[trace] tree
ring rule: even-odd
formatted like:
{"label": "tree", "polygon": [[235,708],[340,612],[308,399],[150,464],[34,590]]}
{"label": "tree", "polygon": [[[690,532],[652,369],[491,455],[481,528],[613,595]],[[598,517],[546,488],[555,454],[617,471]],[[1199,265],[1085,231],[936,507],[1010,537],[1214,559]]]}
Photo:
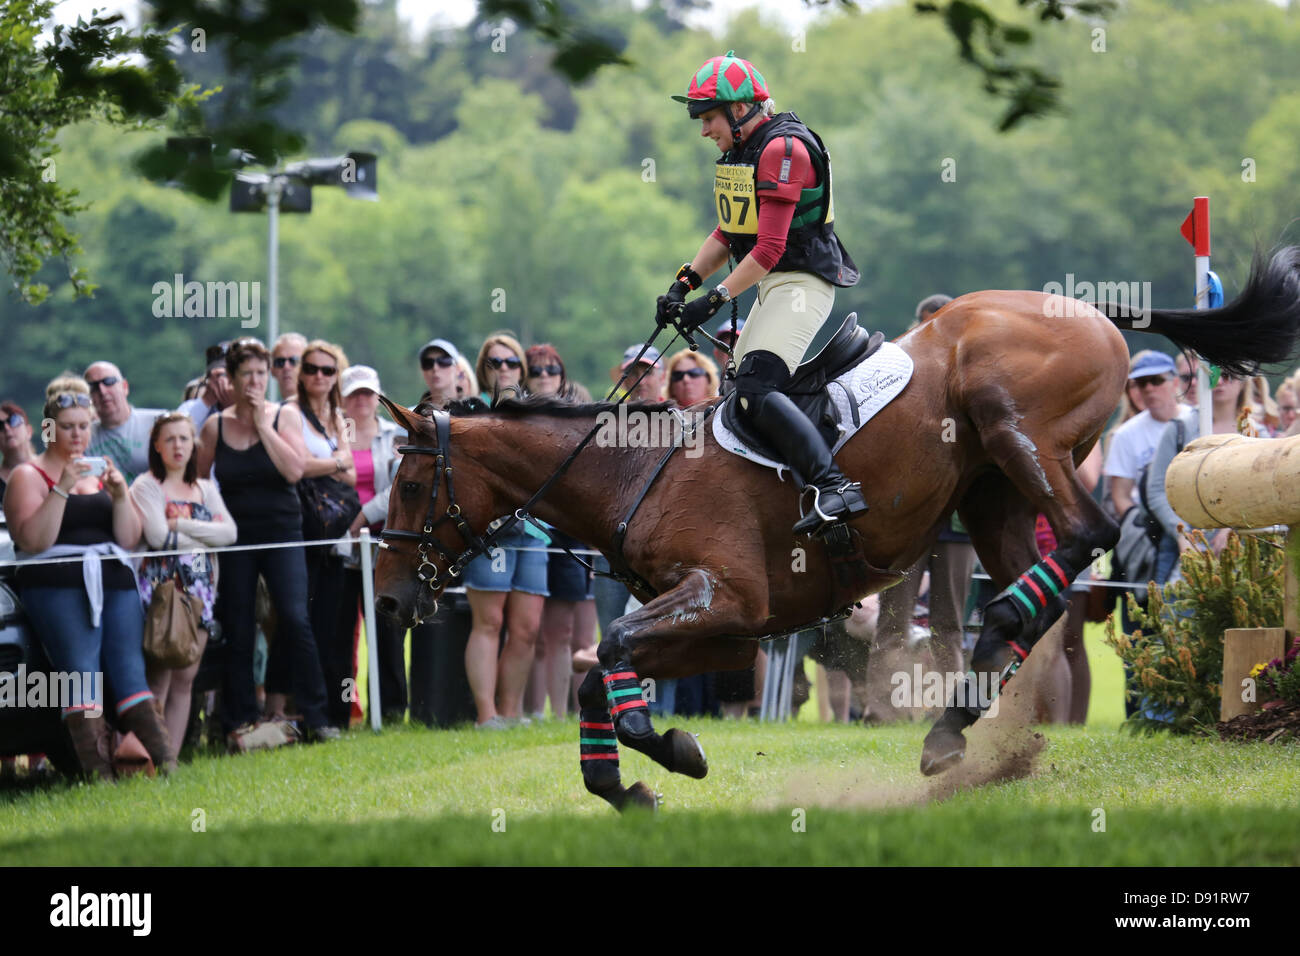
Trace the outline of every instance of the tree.
{"label": "tree", "polygon": [[46,258],[63,259],[76,295],[86,295],[92,288],[84,271],[72,265],[71,258],[80,251],[77,240],[64,221],[86,207],[77,201],[78,192],[58,182],[56,136],[65,126],[94,117],[125,126],[156,120],[172,107],[193,102],[193,91],[182,89],[181,75],[166,53],[167,36],[153,31],[137,36],[123,28],[121,15],[79,18],[74,27],[54,26],[50,42],[40,44],[40,27],[50,16],[55,3],[12,0],[0,12],[0,176],[5,198],[0,203],[0,254],[16,291],[30,303],[40,302],[49,288],[34,279]]}

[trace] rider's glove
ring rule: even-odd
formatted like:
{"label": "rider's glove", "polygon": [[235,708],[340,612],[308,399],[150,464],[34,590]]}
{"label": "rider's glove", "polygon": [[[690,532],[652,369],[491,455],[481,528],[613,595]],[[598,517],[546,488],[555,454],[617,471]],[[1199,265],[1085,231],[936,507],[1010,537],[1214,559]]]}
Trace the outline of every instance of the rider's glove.
{"label": "rider's glove", "polygon": [[724,285],[719,285],[705,295],[698,297],[685,305],[680,317],[679,326],[682,332],[688,334],[698,328],[714,316],[731,298]]}
{"label": "rider's glove", "polygon": [[656,323],[661,329],[675,320],[684,305],[686,296],[689,292],[699,288],[703,279],[687,263],[680,268],[674,281],[666,294],[657,299]]}

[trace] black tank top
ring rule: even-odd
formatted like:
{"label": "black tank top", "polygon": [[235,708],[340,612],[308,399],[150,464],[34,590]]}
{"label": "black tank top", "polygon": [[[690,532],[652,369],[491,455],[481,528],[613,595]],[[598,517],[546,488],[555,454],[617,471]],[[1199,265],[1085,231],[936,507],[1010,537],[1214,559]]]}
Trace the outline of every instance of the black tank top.
{"label": "black tank top", "polygon": [[[94,494],[70,494],[65,502],[63,515],[55,544],[86,546],[115,541],[113,530],[113,503],[109,493],[102,489]],[[78,560],[57,564],[45,564],[19,570],[17,580],[21,587],[64,587],[84,589],[83,567]],[[133,570],[115,560],[103,560],[102,565],[103,586],[107,589],[132,590],[136,587]],[[56,483],[42,470],[33,465],[52,489]]]}
{"label": "black tank top", "polygon": [[[267,543],[301,539],[301,514],[296,485],[286,481],[277,468],[260,440],[245,450],[234,450],[223,441],[223,419],[218,417],[218,441],[214,457],[213,471],[228,509],[238,528],[237,544]],[[272,426],[277,428],[280,415],[278,410]]]}

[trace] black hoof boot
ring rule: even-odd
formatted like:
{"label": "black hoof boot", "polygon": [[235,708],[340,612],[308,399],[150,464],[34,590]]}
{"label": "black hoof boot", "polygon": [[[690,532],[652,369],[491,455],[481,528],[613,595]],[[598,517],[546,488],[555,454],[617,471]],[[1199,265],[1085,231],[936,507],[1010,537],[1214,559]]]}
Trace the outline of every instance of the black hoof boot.
{"label": "black hoof boot", "polygon": [[933,776],[950,769],[964,759],[966,748],[966,740],[963,733],[964,729],[974,723],[977,717],[964,707],[949,706],[930,731],[924,741],[920,767],[922,773],[927,776]]}

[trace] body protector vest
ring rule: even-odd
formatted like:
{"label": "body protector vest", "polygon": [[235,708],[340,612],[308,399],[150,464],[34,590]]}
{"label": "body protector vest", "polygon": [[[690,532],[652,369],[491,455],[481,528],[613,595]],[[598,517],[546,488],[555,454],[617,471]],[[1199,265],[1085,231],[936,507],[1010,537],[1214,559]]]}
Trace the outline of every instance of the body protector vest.
{"label": "body protector vest", "polygon": [[715,203],[719,228],[729,241],[731,253],[737,262],[744,258],[757,244],[758,202],[765,190],[776,190],[778,183],[757,181],[757,165],[764,148],[775,139],[784,139],[786,161],[782,164],[781,175],[788,174],[794,139],[802,140],[808,152],[818,181],[818,186],[803,189],[795,207],[783,255],[771,272],[799,271],[812,273],[839,287],[851,287],[859,281],[859,271],[834,231],[830,158],[820,138],[800,121],[793,112],[780,113],[756,128],[738,151],[734,149],[719,157],[715,171]]}

